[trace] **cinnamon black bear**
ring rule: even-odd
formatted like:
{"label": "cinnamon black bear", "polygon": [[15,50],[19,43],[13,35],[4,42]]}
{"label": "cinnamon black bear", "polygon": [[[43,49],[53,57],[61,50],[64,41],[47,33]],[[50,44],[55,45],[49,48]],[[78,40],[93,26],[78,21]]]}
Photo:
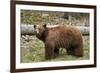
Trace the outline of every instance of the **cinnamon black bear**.
{"label": "cinnamon black bear", "polygon": [[67,26],[61,25],[63,26],[52,27],[50,28],[46,26],[46,24],[44,25],[37,25],[39,26],[35,25],[34,26],[34,31],[35,33],[37,38],[43,41],[45,45],[45,55],[46,59],[49,59],[54,58],[59,55],[59,48],[65,48],[67,53],[67,54],[79,57],[82,57],[83,55],[83,41],[81,32],[76,28],[73,26]]}

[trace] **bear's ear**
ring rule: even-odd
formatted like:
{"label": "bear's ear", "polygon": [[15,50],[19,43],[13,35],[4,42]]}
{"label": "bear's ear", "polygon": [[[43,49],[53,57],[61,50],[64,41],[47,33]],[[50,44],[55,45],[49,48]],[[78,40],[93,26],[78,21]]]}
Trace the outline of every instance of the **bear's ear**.
{"label": "bear's ear", "polygon": [[47,24],[44,24],[43,27],[46,28]]}
{"label": "bear's ear", "polygon": [[32,26],[35,28],[36,28],[36,25]]}

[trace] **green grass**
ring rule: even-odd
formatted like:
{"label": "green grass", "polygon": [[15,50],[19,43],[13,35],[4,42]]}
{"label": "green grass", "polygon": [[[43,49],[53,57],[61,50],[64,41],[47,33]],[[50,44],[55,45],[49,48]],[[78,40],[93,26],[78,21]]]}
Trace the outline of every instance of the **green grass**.
{"label": "green grass", "polygon": [[[31,37],[35,39],[31,39],[29,42],[25,42],[22,44],[21,45],[21,62],[26,63],[36,62],[51,61],[63,61],[78,60],[85,60],[89,59],[89,36],[85,36],[83,37],[84,43],[84,49],[83,47],[84,51],[84,56],[82,57],[77,58],[77,57],[71,55],[67,55],[66,52],[66,50],[61,48],[60,51],[60,55],[59,56],[55,58],[50,60],[46,60],[45,57],[44,46],[43,42],[39,40],[35,37],[33,37],[35,36]],[[22,41],[20,42],[22,43]]]}

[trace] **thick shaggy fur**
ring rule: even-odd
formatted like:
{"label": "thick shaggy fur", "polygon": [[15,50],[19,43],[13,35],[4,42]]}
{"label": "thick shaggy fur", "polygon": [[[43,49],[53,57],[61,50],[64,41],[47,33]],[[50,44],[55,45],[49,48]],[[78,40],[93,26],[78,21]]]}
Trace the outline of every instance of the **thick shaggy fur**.
{"label": "thick shaggy fur", "polygon": [[47,26],[46,25],[40,26],[39,27],[35,26],[34,25],[35,30],[38,30],[38,34],[37,31],[35,31],[36,33],[37,38],[43,41],[45,45],[45,55],[46,59],[50,59],[55,57],[59,55],[59,48],[65,48],[67,53],[68,54],[79,57],[82,57],[83,55],[83,44],[82,35],[80,31],[76,28],[73,26],[60,26],[49,28],[45,27]]}

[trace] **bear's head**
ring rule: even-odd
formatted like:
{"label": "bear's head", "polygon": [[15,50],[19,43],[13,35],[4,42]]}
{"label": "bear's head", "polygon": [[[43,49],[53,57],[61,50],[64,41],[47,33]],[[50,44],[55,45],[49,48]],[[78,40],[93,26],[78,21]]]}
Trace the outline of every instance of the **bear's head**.
{"label": "bear's head", "polygon": [[46,24],[42,25],[34,25],[34,32],[37,37],[41,40],[44,39],[46,30],[47,29]]}

